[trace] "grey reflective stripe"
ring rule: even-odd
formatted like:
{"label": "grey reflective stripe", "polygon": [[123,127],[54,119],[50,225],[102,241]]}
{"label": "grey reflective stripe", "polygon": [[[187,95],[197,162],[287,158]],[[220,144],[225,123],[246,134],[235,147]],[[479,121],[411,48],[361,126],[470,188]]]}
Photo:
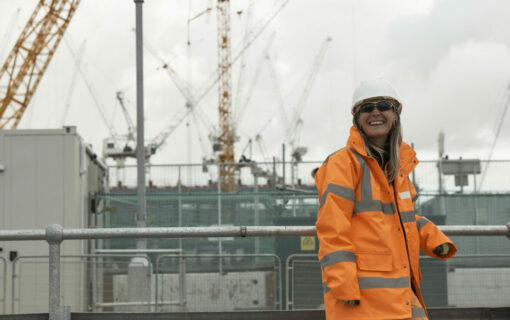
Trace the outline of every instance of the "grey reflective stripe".
{"label": "grey reflective stripe", "polygon": [[326,282],[322,282],[323,295],[324,294],[325,294],[330,291],[329,287],[328,287]]}
{"label": "grey reflective stripe", "polygon": [[328,267],[328,266],[343,262],[356,262],[355,254],[352,252],[343,250],[339,250],[339,251],[332,252],[324,256],[320,261],[322,268]]}
{"label": "grey reflective stripe", "polygon": [[412,310],[412,318],[428,317],[424,309],[420,307],[413,307]]}
{"label": "grey reflective stripe", "polygon": [[381,211],[385,214],[395,214],[395,209],[393,203],[384,203],[379,200],[373,200],[372,193],[371,178],[371,174],[369,169],[365,161],[355,150],[351,148],[351,150],[355,156],[361,166],[362,171],[361,188],[361,197],[360,201],[355,202],[353,213],[357,213],[371,211]]}
{"label": "grey reflective stripe", "polygon": [[358,277],[359,288],[362,289],[388,288],[409,288],[409,277],[393,278],[371,277]]}
{"label": "grey reflective stripe", "polygon": [[327,187],[321,198],[320,205],[319,209],[322,208],[326,201],[329,193],[332,193],[348,200],[354,202],[355,199],[354,190],[349,188],[334,184],[329,183]]}
{"label": "grey reflective stripe", "polygon": [[381,201],[377,200],[369,200],[363,201],[364,200],[357,202],[356,201],[353,212],[356,213],[371,211],[381,211],[385,214],[393,214],[395,213],[395,209],[393,203],[382,203]]}
{"label": "grey reflective stripe", "polygon": [[419,231],[429,222],[431,221],[425,217],[422,217],[418,219],[416,223],[417,225],[418,231]]}
{"label": "grey reflective stripe", "polygon": [[416,202],[419,196],[417,193],[412,199],[413,202]]}
{"label": "grey reflective stripe", "polygon": [[402,223],[411,222],[416,222],[415,215],[414,211],[406,211],[404,212],[400,212],[401,219]]}

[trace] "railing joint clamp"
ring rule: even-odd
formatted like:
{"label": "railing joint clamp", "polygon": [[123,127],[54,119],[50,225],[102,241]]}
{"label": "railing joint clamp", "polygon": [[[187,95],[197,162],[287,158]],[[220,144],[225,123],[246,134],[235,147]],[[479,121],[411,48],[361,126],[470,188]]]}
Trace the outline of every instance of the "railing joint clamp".
{"label": "railing joint clamp", "polygon": [[240,229],[240,236],[242,237],[246,237],[247,235],[247,227],[245,226],[241,226]]}

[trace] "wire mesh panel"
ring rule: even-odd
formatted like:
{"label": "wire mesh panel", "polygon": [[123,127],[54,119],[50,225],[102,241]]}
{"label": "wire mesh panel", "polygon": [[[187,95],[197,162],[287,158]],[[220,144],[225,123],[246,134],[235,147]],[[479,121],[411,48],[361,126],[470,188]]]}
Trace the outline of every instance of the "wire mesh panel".
{"label": "wire mesh panel", "polygon": [[116,255],[112,256],[104,255],[99,256],[95,256],[89,259],[89,266],[91,277],[92,290],[89,305],[89,309],[93,311],[106,312],[136,312],[151,311],[154,298],[152,282],[152,267],[149,258],[145,256],[122,256]]}
{"label": "wire mesh panel", "polygon": [[[163,256],[158,260],[157,311],[168,312],[180,311],[193,312],[220,311],[255,310],[277,310],[281,307],[280,263],[278,257],[274,255],[203,255]],[[184,262],[185,279],[180,278],[179,269]]]}
{"label": "wire mesh panel", "polygon": [[[82,256],[61,256],[61,286],[60,297],[61,305],[70,306],[74,312],[97,311],[150,311],[153,295],[151,283],[151,265],[147,257],[143,256],[130,257],[86,255]],[[30,257],[18,257],[14,265],[13,280],[13,291],[12,308],[15,313],[35,313],[48,312],[49,273],[47,256]]]}
{"label": "wire mesh panel", "polygon": [[312,309],[323,308],[324,304],[322,288],[321,271],[320,265],[316,254],[295,254],[288,257],[286,264],[287,274],[286,282],[287,302],[288,309],[296,310],[303,309]]}
{"label": "wire mesh panel", "polygon": [[5,313],[6,309],[6,281],[7,263],[5,259],[6,258],[0,257],[0,314],[1,314]]}
{"label": "wire mesh panel", "polygon": [[[48,256],[42,256],[40,257],[18,257],[14,265],[13,276],[13,289],[12,310],[16,313],[33,313],[48,312],[49,301],[48,298],[49,279]],[[86,262],[80,257],[67,258],[61,260],[61,285],[60,298],[62,305],[66,305],[71,306],[73,310],[86,310]]]}
{"label": "wire mesh panel", "polygon": [[466,308],[485,307],[510,307],[510,254],[479,254],[475,255],[459,255],[445,262],[423,256],[421,263],[423,276],[422,289],[427,306]]}

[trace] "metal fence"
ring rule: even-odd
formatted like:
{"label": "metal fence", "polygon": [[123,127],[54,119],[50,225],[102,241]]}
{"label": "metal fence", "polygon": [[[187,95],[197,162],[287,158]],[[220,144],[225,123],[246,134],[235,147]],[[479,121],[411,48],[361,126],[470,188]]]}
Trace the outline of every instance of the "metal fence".
{"label": "metal fence", "polygon": [[[255,237],[306,236],[315,235],[315,227],[284,227],[268,226],[212,227],[146,228],[64,229],[57,225],[51,225],[45,230],[18,230],[0,231],[0,241],[35,240],[46,240],[49,244],[49,256],[48,265],[49,281],[44,281],[42,286],[49,286],[49,311],[50,319],[69,319],[71,308],[62,306],[62,302],[67,303],[65,289],[61,290],[61,280],[67,281],[62,276],[66,270],[61,265],[60,247],[61,241],[83,239],[148,238],[238,237]],[[132,307],[137,304],[151,309],[152,301],[165,301],[169,292],[156,290],[153,296],[151,288],[152,279],[152,268],[149,262],[130,258],[128,272],[139,275],[124,279],[124,289],[119,292],[111,291],[110,295],[117,296],[111,304],[102,306],[113,307]],[[250,297],[259,290],[265,293],[266,298],[272,291],[274,304],[261,302],[262,294],[256,294],[250,305],[244,301],[237,304],[242,309],[258,309],[261,305],[265,308],[278,308],[281,303],[281,286],[276,287],[281,278],[281,272],[276,271],[281,267],[277,258],[271,257],[275,262],[269,264],[265,274],[251,275],[252,290]],[[461,236],[466,235],[501,236],[510,236],[510,224],[505,226],[440,226],[441,230],[449,235]],[[198,265],[204,265],[218,274],[217,278],[225,277],[224,259],[240,257],[226,255],[213,260],[197,262],[197,271],[201,271]],[[291,290],[299,289],[301,283],[297,280],[302,269],[312,270],[313,266],[310,262],[296,259],[293,264],[292,279],[287,282],[294,284]],[[166,270],[168,279],[162,274],[163,281],[175,281],[172,271],[176,274],[175,263],[164,266],[159,259],[157,263],[158,270]],[[37,274],[31,278],[24,275],[38,273],[41,268],[30,266],[27,272],[19,271],[23,278],[33,282],[45,278]],[[228,281],[223,281],[223,291],[242,297],[245,293],[240,289],[236,290]],[[110,268],[104,264],[95,267],[95,271],[102,268],[103,295],[106,284],[105,269],[113,269],[113,263]],[[214,290],[210,290],[219,297],[222,293],[221,284],[211,284]],[[196,277],[195,287],[203,286],[206,278]],[[263,256],[253,256],[255,263],[249,265],[257,266],[256,261],[262,265]],[[186,284],[186,304],[190,301],[187,292],[190,286]],[[297,301],[297,294],[287,295],[287,299],[292,296],[293,301]],[[30,297],[19,297],[18,304],[25,302],[20,300],[31,298]],[[265,281],[264,286],[257,286],[255,282]],[[186,256],[176,257],[169,256],[168,259],[182,259]],[[237,265],[241,269],[246,268],[247,263]],[[74,280],[82,277],[74,274],[70,277]],[[190,258],[202,259],[199,255]],[[485,270],[488,275],[494,270]],[[161,293],[161,300],[155,296]],[[468,275],[462,274],[460,280]],[[123,291],[126,298],[121,299]],[[246,276],[237,280],[244,281]],[[237,270],[228,270],[234,274]],[[257,272],[265,268],[257,268]],[[501,277],[507,277],[504,272]],[[121,276],[117,281],[122,282]],[[107,300],[104,295],[102,301]],[[102,300],[97,295],[96,299]],[[181,287],[182,283],[175,287]],[[458,290],[464,290],[460,286]]]}
{"label": "metal fence", "polygon": [[[473,172],[460,172],[456,174],[444,169],[447,165],[461,160],[421,160],[410,177],[423,194],[468,193],[507,192],[510,188],[510,181],[505,178],[510,172],[510,160],[475,161],[479,165],[473,166]],[[234,165],[237,169],[237,182],[240,187],[271,186],[285,185],[290,187],[311,186],[315,183],[311,173],[322,164],[322,161],[284,162],[275,160],[274,162],[245,162],[223,165]],[[210,187],[217,186],[219,167],[223,164],[213,163],[202,163],[204,164],[146,165],[148,185],[155,188],[183,188],[185,193],[187,188]],[[111,187],[135,188],[137,184],[136,166],[131,165],[121,167],[109,166],[109,182]]]}
{"label": "metal fence", "polygon": [[[421,284],[421,290],[427,307],[454,308],[473,308],[510,307],[510,253],[508,254],[492,254],[458,255],[447,261],[442,261],[426,256],[421,256],[420,265],[423,278]],[[288,257],[286,264],[286,292],[287,299],[286,304],[288,310],[305,310],[323,308],[321,277],[321,269],[316,254],[295,254]]]}

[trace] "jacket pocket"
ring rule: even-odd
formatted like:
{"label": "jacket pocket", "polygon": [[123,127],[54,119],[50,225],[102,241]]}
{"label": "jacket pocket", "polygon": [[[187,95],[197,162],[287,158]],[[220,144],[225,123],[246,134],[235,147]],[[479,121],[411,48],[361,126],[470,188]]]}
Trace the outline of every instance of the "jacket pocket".
{"label": "jacket pocket", "polygon": [[368,271],[392,271],[392,253],[357,253],[356,256],[357,265],[358,269]]}

